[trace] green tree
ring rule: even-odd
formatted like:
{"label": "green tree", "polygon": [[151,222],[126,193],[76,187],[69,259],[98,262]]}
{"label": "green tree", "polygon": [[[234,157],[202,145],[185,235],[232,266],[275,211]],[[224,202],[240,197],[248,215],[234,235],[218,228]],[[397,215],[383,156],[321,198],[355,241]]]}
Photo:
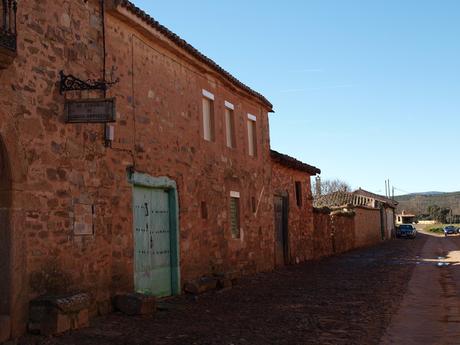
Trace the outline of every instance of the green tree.
{"label": "green tree", "polygon": [[427,209],[427,213],[430,215],[431,219],[435,220],[441,223],[447,223],[447,216],[448,216],[450,212],[450,208],[440,207],[437,205],[430,205]]}

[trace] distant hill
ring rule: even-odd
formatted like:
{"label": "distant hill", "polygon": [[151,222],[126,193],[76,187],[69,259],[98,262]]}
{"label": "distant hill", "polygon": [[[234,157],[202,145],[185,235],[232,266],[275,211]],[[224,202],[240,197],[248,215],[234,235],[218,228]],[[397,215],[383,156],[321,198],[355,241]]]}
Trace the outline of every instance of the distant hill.
{"label": "distant hill", "polygon": [[460,191],[458,192],[447,193],[439,192],[430,192],[416,193],[399,196],[394,197],[399,204],[397,211],[400,212],[403,210],[419,215],[427,212],[427,208],[431,205],[438,205],[439,207],[443,207],[452,208],[454,214],[460,215]]}
{"label": "distant hill", "polygon": [[428,196],[441,195],[446,194],[445,192],[431,191],[427,192],[413,193],[405,195],[406,196],[415,196],[419,195]]}

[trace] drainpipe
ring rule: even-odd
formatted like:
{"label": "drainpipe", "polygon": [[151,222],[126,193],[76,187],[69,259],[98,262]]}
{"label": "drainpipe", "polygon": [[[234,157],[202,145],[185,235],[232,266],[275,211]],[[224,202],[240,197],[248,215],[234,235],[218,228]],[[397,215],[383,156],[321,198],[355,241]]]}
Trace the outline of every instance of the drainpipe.
{"label": "drainpipe", "polygon": [[[107,54],[106,47],[106,40],[105,17],[105,0],[100,0],[101,23],[102,29],[102,38],[103,56],[102,79],[101,77],[102,82],[106,85],[106,68],[107,63],[106,52]],[[109,148],[112,147],[113,133],[113,126],[109,125],[106,122],[104,125],[104,145]],[[105,99],[107,96],[107,90],[105,87],[103,90],[103,98]]]}

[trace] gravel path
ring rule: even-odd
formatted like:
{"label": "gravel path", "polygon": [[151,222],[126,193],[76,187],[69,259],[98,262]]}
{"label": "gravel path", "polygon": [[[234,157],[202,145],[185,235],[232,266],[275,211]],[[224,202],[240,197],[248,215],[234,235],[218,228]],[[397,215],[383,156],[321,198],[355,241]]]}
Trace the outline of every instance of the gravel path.
{"label": "gravel path", "polygon": [[29,336],[21,340],[18,344],[63,345],[84,345],[88,344],[109,345],[180,344],[187,345],[198,344],[202,345],[313,344],[323,345],[332,344],[378,344],[384,332],[402,300],[418,256],[428,236],[422,234],[414,240],[396,240],[383,243],[375,247],[357,250],[335,257],[285,268],[275,272],[262,274],[241,280],[237,286],[230,290],[208,293],[195,298],[184,296],[170,300],[153,317],[145,318],[124,316],[116,313],[93,320],[90,328],[52,338]]}
{"label": "gravel path", "polygon": [[459,297],[460,289],[460,245],[460,236],[443,237],[430,236],[423,248],[402,303],[398,311],[394,316],[380,345],[402,344],[407,345],[429,344],[434,345],[456,345],[460,343],[460,301]]}

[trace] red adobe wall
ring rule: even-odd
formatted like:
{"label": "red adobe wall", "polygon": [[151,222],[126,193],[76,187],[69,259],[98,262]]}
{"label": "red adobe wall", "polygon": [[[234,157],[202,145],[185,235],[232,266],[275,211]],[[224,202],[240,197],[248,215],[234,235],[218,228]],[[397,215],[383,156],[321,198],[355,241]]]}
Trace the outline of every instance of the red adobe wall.
{"label": "red adobe wall", "polygon": [[355,225],[356,247],[362,247],[374,245],[382,241],[381,230],[381,225],[380,210],[362,207],[357,207],[354,209],[355,213]]}
{"label": "red adobe wall", "polygon": [[[289,238],[289,254],[291,263],[297,263],[314,258],[314,247],[313,242],[314,236],[313,232],[314,226],[311,187],[310,175],[301,171],[286,167],[279,163],[272,161],[272,180],[273,192],[278,195],[288,196],[289,200],[288,226]],[[297,204],[295,189],[295,182],[298,181],[302,183],[302,203],[300,207]]]}

